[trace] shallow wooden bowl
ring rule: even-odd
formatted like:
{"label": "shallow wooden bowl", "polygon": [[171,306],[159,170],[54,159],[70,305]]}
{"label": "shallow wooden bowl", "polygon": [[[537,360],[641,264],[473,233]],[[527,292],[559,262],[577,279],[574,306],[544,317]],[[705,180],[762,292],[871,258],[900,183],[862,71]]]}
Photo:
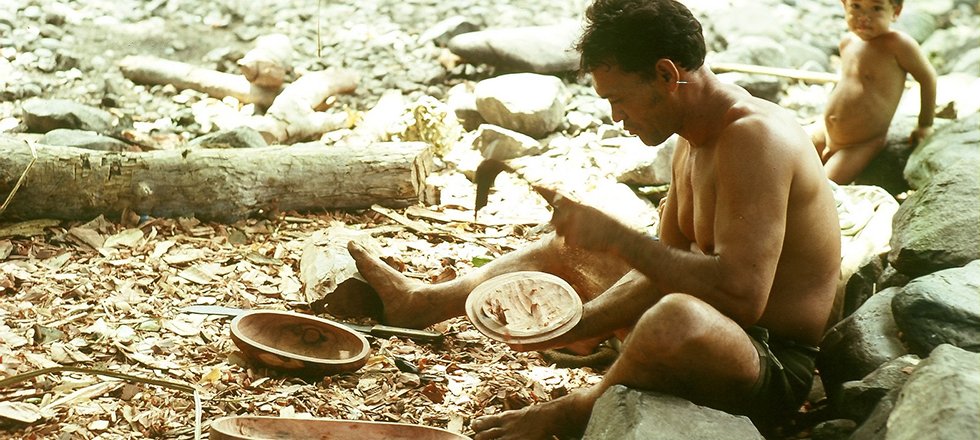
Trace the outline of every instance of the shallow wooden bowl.
{"label": "shallow wooden bowl", "polygon": [[333,419],[307,419],[261,416],[234,416],[219,418],[211,423],[210,438],[214,440],[293,439],[350,439],[373,440],[469,440],[464,436],[441,429],[418,425],[382,422],[337,420]]}
{"label": "shallow wooden bowl", "polygon": [[249,360],[279,371],[305,377],[315,377],[357,370],[366,363],[370,347],[365,337],[341,324],[318,317],[283,311],[260,310],[248,312],[238,316],[231,323],[231,338]]}
{"label": "shallow wooden bowl", "polygon": [[544,272],[522,271],[502,275],[489,279],[475,288],[467,298],[466,307],[467,316],[477,329],[492,339],[507,343],[535,343],[551,339],[566,332],[576,325],[581,318],[582,304],[580,297],[568,283],[559,277]]}

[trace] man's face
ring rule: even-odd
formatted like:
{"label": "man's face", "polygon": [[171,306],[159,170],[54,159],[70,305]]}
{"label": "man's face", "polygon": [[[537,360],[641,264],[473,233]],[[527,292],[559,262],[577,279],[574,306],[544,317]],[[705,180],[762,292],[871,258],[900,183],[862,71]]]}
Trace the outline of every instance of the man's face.
{"label": "man's face", "polygon": [[613,121],[623,123],[625,129],[637,136],[647,145],[655,146],[665,141],[674,132],[669,129],[674,118],[666,99],[666,81],[659,81],[655,78],[647,78],[637,73],[624,72],[617,66],[602,65],[592,71],[594,87],[598,95],[610,102]]}
{"label": "man's face", "polygon": [[864,40],[871,40],[889,31],[891,23],[895,21],[901,11],[901,7],[895,7],[890,0],[843,0],[845,11],[846,22],[849,30],[859,37]]}

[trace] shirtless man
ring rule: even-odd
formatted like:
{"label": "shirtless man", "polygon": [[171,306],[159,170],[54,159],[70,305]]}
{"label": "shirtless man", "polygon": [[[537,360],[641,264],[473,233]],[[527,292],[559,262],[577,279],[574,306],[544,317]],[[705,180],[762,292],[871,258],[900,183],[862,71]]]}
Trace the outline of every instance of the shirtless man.
{"label": "shirtless man", "polygon": [[930,133],[934,118],[936,97],[936,73],[913,38],[903,32],[891,30],[890,26],[898,17],[902,9],[902,0],[843,0],[847,26],[851,32],[840,41],[841,78],[830,96],[822,124],[816,124],[811,130],[813,142],[824,163],[828,178],[840,184],[851,183],[885,146],[888,129],[903,93],[907,72],[920,84],[920,110],[917,127],[911,132],[910,141],[914,146]]}
{"label": "shirtless man", "polygon": [[628,331],[619,357],[596,386],[548,402],[475,419],[471,424],[476,439],[549,439],[554,435],[581,435],[597,398],[612,384],[668,393],[734,413],[749,415],[758,422],[797,410],[811,387],[815,349],[823,334],[839,276],[840,238],[835,201],[809,138],[789,113],[734,86],[724,84],[703,64],[705,49],[700,24],[681,3],[670,0],[599,0],[588,9],[589,24],[578,46],[584,71],[592,72],[596,92],[611,103],[613,117],[647,144],[657,145],[676,132],[680,137],[673,161],[673,178],[661,219],[659,240],[628,227],[600,211],[565,198],[557,202],[553,221],[557,233],[446,283],[428,284],[405,277],[354,242],[348,248],[361,274],[377,290],[385,306],[385,320],[396,325],[423,327],[464,313],[465,298],[480,283],[496,275],[522,270],[546,271],[567,279],[586,300],[582,319],[571,331],[550,341],[514,349],[535,350],[558,347]]}

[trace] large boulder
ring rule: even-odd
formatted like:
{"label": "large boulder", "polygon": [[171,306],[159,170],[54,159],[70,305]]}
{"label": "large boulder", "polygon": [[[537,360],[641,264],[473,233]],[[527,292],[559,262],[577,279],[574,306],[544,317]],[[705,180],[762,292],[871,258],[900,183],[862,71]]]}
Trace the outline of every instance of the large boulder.
{"label": "large boulder", "polygon": [[503,75],[481,81],[475,86],[476,103],[479,113],[487,122],[540,139],[555,130],[564,119],[566,103],[568,99],[567,89],[558,77],[528,73]]}
{"label": "large boulder", "polygon": [[567,21],[555,25],[487,30],[460,34],[448,41],[448,49],[471,64],[486,64],[494,66],[502,71],[513,72],[555,73],[573,71],[578,68],[579,56],[574,49],[574,44],[581,31],[581,24],[576,21]]}
{"label": "large boulder", "polygon": [[33,98],[24,102],[22,106],[24,121],[30,132],[43,133],[59,128],[84,130],[100,133],[106,133],[111,129],[113,118],[111,114],[103,110],[69,100],[59,99],[47,99]]}
{"label": "large boulder", "polygon": [[886,440],[928,440],[977,439],[980,432],[980,354],[969,352],[950,345],[940,345],[916,369],[900,392],[896,403],[888,418]]}
{"label": "large boulder", "polygon": [[817,358],[817,365],[829,397],[834,398],[841,384],[847,381],[861,379],[887,362],[907,354],[908,350],[900,339],[890,303],[898,292],[899,288],[889,288],[874,295],[851,315],[833,326],[825,335],[820,345],[821,351]]}
{"label": "large boulder", "polygon": [[980,352],[980,259],[963,267],[939,271],[913,280],[896,295],[892,302],[892,308],[896,323],[902,332],[903,339],[914,353],[924,356],[941,344],[950,344],[974,352]]}
{"label": "large boulder", "polygon": [[938,175],[903,202],[894,218],[893,231],[890,243],[889,262],[898,271],[913,278],[944,269],[961,266],[980,258],[980,211],[977,207],[978,194],[980,194],[980,167],[970,163],[957,163]]}
{"label": "large boulder", "polygon": [[980,113],[976,113],[938,129],[928,140],[916,148],[908,157],[907,163],[903,172],[905,178],[913,189],[919,189],[927,185],[936,175],[958,164],[965,165],[973,170],[975,175],[980,166]]}
{"label": "large boulder", "polygon": [[607,439],[628,440],[654,440],[663,439],[712,440],[723,438],[730,440],[755,439],[761,440],[763,437],[748,418],[729,414],[713,409],[696,405],[682,398],[656,393],[636,391],[620,385],[611,386],[599,399],[594,406],[583,440],[603,440]]}

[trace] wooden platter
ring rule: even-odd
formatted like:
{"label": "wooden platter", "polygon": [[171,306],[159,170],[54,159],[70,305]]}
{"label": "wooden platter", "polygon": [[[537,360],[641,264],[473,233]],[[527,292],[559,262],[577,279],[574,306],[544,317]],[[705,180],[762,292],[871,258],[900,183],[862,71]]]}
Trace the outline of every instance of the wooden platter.
{"label": "wooden platter", "polygon": [[238,348],[252,361],[273,369],[299,376],[312,377],[355,371],[366,363],[370,345],[364,336],[341,324],[319,317],[283,311],[262,310],[247,312],[236,317],[231,323],[231,337]]}
{"label": "wooden platter", "polygon": [[266,416],[234,416],[219,418],[211,423],[210,436],[211,440],[249,440],[266,439],[281,440],[320,439],[326,440],[337,439],[386,440],[469,440],[467,437],[442,429],[417,425],[386,422],[354,421],[331,419],[308,419]]}
{"label": "wooden platter", "polygon": [[573,328],[581,318],[582,304],[580,297],[568,283],[557,276],[542,272],[522,271],[502,275],[489,279],[475,288],[467,298],[466,315],[479,331],[492,339],[507,343],[537,343],[554,338]]}

